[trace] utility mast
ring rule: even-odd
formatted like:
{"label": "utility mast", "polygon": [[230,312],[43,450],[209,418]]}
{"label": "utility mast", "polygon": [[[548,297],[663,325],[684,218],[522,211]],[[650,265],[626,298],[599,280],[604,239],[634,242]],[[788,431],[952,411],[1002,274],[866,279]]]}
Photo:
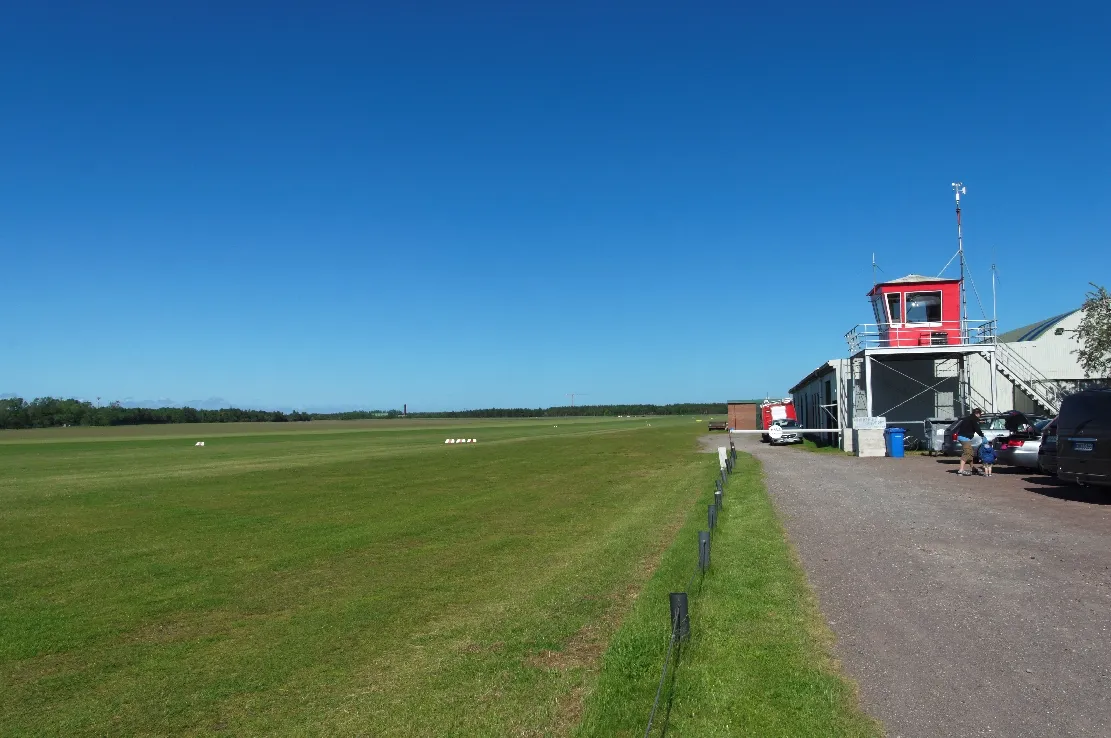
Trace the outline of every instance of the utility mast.
{"label": "utility mast", "polygon": [[960,262],[960,292],[961,296],[960,315],[960,329],[962,342],[967,342],[967,299],[965,283],[966,264],[963,249],[963,243],[960,200],[961,195],[967,192],[962,182],[953,182],[952,187],[955,192],[958,242],[958,251]]}
{"label": "utility mast", "polygon": [[575,406],[574,398],[578,395],[579,396],[585,396],[587,393],[569,393],[565,396],[571,397],[571,407]]}

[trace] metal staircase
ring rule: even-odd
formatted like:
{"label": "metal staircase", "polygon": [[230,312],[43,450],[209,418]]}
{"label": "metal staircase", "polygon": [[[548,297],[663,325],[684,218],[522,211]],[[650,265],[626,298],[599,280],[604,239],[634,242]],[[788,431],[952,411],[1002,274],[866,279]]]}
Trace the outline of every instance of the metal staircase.
{"label": "metal staircase", "polygon": [[1041,407],[1051,414],[1055,414],[1059,411],[1063,393],[1057,383],[1045,376],[1027,360],[1003,342],[997,342],[995,354],[998,371],[1015,384]]}

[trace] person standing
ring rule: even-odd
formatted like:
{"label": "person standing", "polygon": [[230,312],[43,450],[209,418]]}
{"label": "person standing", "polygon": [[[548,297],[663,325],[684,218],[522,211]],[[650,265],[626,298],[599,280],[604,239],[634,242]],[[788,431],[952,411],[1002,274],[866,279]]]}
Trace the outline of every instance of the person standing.
{"label": "person standing", "polygon": [[986,441],[979,446],[979,456],[984,476],[988,477],[992,477],[992,468],[997,456],[995,448],[992,443]]}
{"label": "person standing", "polygon": [[987,441],[980,427],[979,422],[982,415],[982,409],[976,407],[970,415],[964,418],[957,427],[957,439],[960,443],[962,451],[958,473],[963,476],[970,476],[974,467],[974,451],[972,442],[975,435],[980,435],[982,441]]}

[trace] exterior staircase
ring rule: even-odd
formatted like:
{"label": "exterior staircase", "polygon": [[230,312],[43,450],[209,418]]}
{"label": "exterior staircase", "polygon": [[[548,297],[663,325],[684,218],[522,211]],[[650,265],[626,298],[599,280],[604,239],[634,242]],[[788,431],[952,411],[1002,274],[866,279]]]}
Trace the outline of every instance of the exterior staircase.
{"label": "exterior staircase", "polygon": [[1056,382],[1043,374],[1028,361],[1004,342],[997,342],[995,350],[997,370],[1016,385],[1049,414],[1054,415],[1059,412],[1063,392]]}

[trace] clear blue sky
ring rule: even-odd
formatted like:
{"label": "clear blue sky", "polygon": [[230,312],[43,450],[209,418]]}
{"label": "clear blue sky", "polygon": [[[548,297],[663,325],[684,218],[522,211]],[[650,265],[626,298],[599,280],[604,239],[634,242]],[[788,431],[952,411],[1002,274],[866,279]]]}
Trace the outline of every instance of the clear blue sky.
{"label": "clear blue sky", "polygon": [[966,237],[973,277],[989,304],[992,249],[1000,269],[999,320],[1006,329],[1079,306],[1089,279],[1111,284],[1111,54],[1107,3],[905,4],[778,3],[714,4],[454,3],[385,9],[385,3],[43,3],[8,5],[0,32],[0,251],[4,265],[0,393],[182,402],[215,397],[241,406],[462,408],[567,404],[566,392],[588,393],[578,403],[708,401],[780,394],[822,361],[845,354],[844,331],[870,319],[871,253],[890,277],[939,271],[956,249],[951,181],[964,179]]}

